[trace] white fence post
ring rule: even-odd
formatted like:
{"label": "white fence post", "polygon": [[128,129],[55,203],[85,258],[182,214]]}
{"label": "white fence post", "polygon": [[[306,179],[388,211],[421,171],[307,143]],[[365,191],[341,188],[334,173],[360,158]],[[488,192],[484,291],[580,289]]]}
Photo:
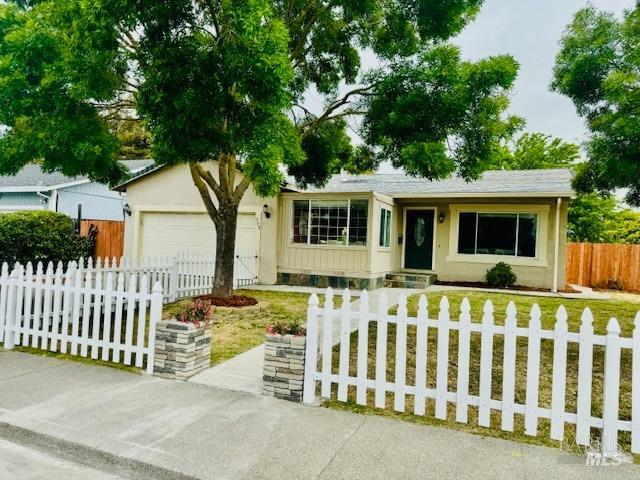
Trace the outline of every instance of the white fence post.
{"label": "white fence post", "polygon": [[638,312],[635,317],[632,341],[632,423],[631,432],[632,436],[631,445],[631,451],[636,454],[640,453],[640,312]]}
{"label": "white fence post", "polygon": [[350,350],[351,318],[351,298],[349,290],[345,287],[342,297],[341,311],[340,328],[339,372],[338,393],[338,400],[343,402],[347,400]]}
{"label": "white fence post", "polygon": [[553,370],[552,381],[551,431],[550,437],[555,440],[563,440],[564,436],[564,421],[566,394],[566,371],[567,349],[567,338],[568,330],[567,319],[568,315],[564,306],[560,306],[557,312],[557,319],[554,332]]}
{"label": "white fence post", "polygon": [[156,327],[162,316],[163,294],[161,283],[156,282],[153,287],[151,298],[150,307],[148,341],[148,351],[146,359],[147,361],[147,374],[153,374],[154,368],[155,344]]}
{"label": "white fence post", "polygon": [[437,361],[436,368],[436,384],[435,417],[444,421],[447,417],[447,400],[446,396],[448,389],[449,343],[449,324],[450,320],[449,313],[449,303],[446,296],[442,296],[440,304],[440,309],[438,319]]}
{"label": "white fence post", "polygon": [[360,295],[360,306],[358,314],[358,343],[357,366],[357,376],[356,399],[357,404],[362,405],[367,405],[367,388],[368,366],[368,348],[369,298],[366,290]]}
{"label": "white fence post", "polygon": [[591,411],[592,395],[593,342],[593,317],[590,309],[586,308],[582,313],[579,341],[578,389],[577,398],[576,444],[585,446],[590,445]]}
{"label": "white fence post", "polygon": [[377,316],[378,325],[377,326],[376,351],[375,392],[375,407],[380,408],[385,408],[386,404],[386,392],[387,388],[386,384],[387,374],[387,313],[388,309],[387,294],[383,291],[379,298],[379,302]]}
{"label": "white fence post", "polygon": [[330,397],[331,387],[332,361],[333,327],[334,306],[333,303],[333,290],[329,287],[326,292],[323,316],[323,330],[322,353],[322,369],[321,392],[321,396],[325,398]]}
{"label": "white fence post", "polygon": [[9,278],[8,265],[5,261],[2,265],[0,273],[0,342],[4,342],[5,327],[7,316],[7,293],[9,285]]}
{"label": "white fence post", "polygon": [[601,444],[601,453],[607,456],[617,453],[619,412],[620,364],[621,349],[620,346],[620,327],[616,318],[611,318],[607,326],[607,331],[605,355],[604,378],[603,407],[603,425]]}
{"label": "white fence post", "polygon": [[516,337],[517,321],[516,315],[517,311],[514,302],[510,301],[508,305],[506,311],[503,356],[503,377],[502,400],[501,429],[505,431],[513,431],[514,427],[514,407],[515,387],[516,347],[517,335]]}
{"label": "white fence post", "polygon": [[490,427],[490,411],[492,372],[493,344],[494,307],[491,301],[487,300],[484,305],[482,322],[481,343],[480,379],[479,394],[478,425],[485,427]]}
{"label": "white fence post", "polygon": [[[461,311],[459,321],[458,354],[457,398],[456,405],[456,421],[460,423],[467,423],[468,419],[468,405],[469,375],[470,349],[471,317],[470,308],[470,304],[467,298],[464,298],[461,304]],[[426,351],[425,353],[425,362],[426,360]]]}
{"label": "white fence post", "polygon": [[310,404],[315,401],[315,394],[316,386],[315,377],[317,366],[318,342],[318,330],[317,313],[319,305],[319,301],[317,296],[314,292],[309,299],[307,314],[306,337],[305,368],[304,380],[303,403]]}
{"label": "white fence post", "polygon": [[426,296],[422,294],[419,299],[418,308],[416,332],[416,365],[415,382],[414,415],[425,415],[425,396],[427,368],[427,350],[428,334],[427,319],[428,315],[427,308],[428,305]]}
{"label": "white fence post", "polygon": [[525,414],[525,434],[531,436],[537,435],[538,413],[540,353],[541,319],[541,312],[538,304],[534,304],[531,310],[531,319],[529,325],[529,335],[527,355],[526,399]]}
{"label": "white fence post", "polygon": [[13,348],[15,344],[15,339],[16,319],[15,312],[17,300],[17,272],[14,270],[9,277],[7,293],[7,301],[4,334],[4,348],[9,350]]}
{"label": "white fence post", "polygon": [[394,382],[395,386],[394,399],[394,410],[400,412],[404,412],[406,399],[405,395],[406,385],[406,355],[407,333],[407,299],[404,293],[399,295],[396,328],[395,377]]}

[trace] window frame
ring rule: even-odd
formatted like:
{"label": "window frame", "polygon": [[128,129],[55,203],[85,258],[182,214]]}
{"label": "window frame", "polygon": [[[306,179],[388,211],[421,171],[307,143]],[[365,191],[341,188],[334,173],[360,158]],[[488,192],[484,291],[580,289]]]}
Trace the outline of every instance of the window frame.
{"label": "window frame", "polygon": [[[371,203],[369,198],[353,197],[343,199],[327,198],[293,198],[291,202],[291,222],[289,226],[290,230],[289,240],[289,244],[294,247],[327,248],[337,248],[368,249],[370,241],[370,207]],[[347,205],[346,243],[342,244],[333,244],[311,243],[311,232],[312,228],[311,219],[312,202],[333,202],[331,201],[339,202],[346,201]],[[351,214],[352,201],[366,202],[366,232],[365,243],[355,245],[350,242]],[[307,202],[307,235],[306,242],[294,242],[294,236],[295,202]]]}
{"label": "window frame", "polygon": [[[458,212],[458,242],[457,255],[493,255],[503,257],[536,258],[538,254],[539,234],[538,230],[539,218],[539,214],[530,212],[489,212],[465,211]],[[481,215],[489,216],[490,215],[496,215],[515,216],[514,246],[513,250],[514,254],[488,254],[478,253],[478,233],[480,225],[480,219]],[[521,215],[530,215],[535,216],[536,221],[535,238],[535,248],[533,256],[527,255],[519,255],[520,229],[520,221]],[[474,253],[460,252],[460,222],[462,214],[468,214],[475,215],[475,226]]]}
{"label": "window frame", "polygon": [[[393,225],[392,221],[393,215],[391,207],[381,206],[380,209],[380,222],[378,234],[378,248],[384,250],[390,250],[392,243]],[[386,226],[388,225],[388,231]],[[383,241],[381,244],[381,239]]]}
{"label": "window frame", "polygon": [[[512,265],[543,267],[549,267],[549,234],[550,228],[549,223],[551,204],[508,204],[449,204],[449,249],[446,260],[450,262],[469,263],[492,264],[502,261],[506,261]],[[537,220],[536,257],[531,257],[506,255],[458,253],[459,233],[459,214],[464,212],[479,213],[491,213],[498,214],[502,213],[537,214]]]}

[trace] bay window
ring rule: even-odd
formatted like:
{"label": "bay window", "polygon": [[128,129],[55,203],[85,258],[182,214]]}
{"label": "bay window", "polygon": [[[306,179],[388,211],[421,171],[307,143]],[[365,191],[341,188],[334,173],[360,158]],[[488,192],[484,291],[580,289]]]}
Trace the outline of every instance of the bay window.
{"label": "bay window", "polygon": [[293,243],[316,245],[343,245],[362,246],[366,245],[367,234],[368,200],[353,200],[348,199],[344,200],[293,200]]}
{"label": "bay window", "polygon": [[536,253],[538,222],[538,215],[534,213],[502,213],[460,212],[459,217],[458,240],[458,254],[495,255],[499,255],[523,257],[536,257]]}

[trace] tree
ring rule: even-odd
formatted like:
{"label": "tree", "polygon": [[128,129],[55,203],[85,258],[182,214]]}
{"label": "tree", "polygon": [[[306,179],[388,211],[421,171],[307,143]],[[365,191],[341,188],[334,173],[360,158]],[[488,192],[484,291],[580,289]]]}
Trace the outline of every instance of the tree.
{"label": "tree", "polygon": [[[162,2],[133,0],[16,0],[0,7],[0,122],[9,128],[0,141],[0,171],[11,173],[27,162],[41,158],[44,169],[111,179],[123,173],[113,166],[119,147],[109,120],[125,118],[140,119],[150,137],[152,156],[161,164],[189,163],[194,183],[215,226],[217,238],[214,294],[231,295],[237,214],[240,201],[251,184],[258,195],[276,195],[283,180],[283,164],[302,183],[322,184],[339,164],[354,171],[375,169],[383,157],[412,174],[436,179],[457,173],[470,180],[488,166],[490,156],[510,122],[503,118],[518,66],[510,56],[497,56],[474,62],[462,61],[458,49],[445,43],[474,18],[484,0],[314,0],[166,0]],[[364,48],[376,55],[381,66],[365,73],[360,57]],[[366,144],[354,149],[345,131],[359,126]],[[315,111],[304,101],[312,89],[324,97],[323,109]],[[206,169],[203,162],[217,160],[217,173]]]}
{"label": "tree", "polygon": [[611,243],[610,226],[612,221],[616,218],[618,205],[617,200],[612,196],[602,197],[596,193],[581,194],[571,200],[568,213],[568,235],[570,240],[578,242],[607,243]]}
{"label": "tree", "polygon": [[524,133],[514,141],[507,142],[496,154],[492,163],[492,168],[497,169],[524,170],[558,168],[573,168],[580,157],[580,146],[540,133]]}
{"label": "tree", "polygon": [[575,185],[581,191],[599,191],[605,194],[622,187],[629,187],[627,202],[633,205],[640,205],[640,96],[640,56],[637,51],[640,40],[640,3],[633,9],[625,12],[624,18],[620,20],[610,13],[601,12],[590,6],[577,12],[572,23],[568,26],[561,41],[561,49],[556,60],[552,89],[569,97],[575,105],[578,112],[586,121],[590,136],[587,146],[588,163],[578,170]]}

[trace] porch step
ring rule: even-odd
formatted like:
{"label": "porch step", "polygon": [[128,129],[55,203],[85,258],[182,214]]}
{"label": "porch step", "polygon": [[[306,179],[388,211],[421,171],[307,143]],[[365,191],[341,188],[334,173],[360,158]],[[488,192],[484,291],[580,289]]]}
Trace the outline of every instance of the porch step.
{"label": "porch step", "polygon": [[398,272],[386,274],[384,286],[391,288],[408,288],[425,289],[434,283],[435,283],[437,276],[434,274],[421,274]]}

